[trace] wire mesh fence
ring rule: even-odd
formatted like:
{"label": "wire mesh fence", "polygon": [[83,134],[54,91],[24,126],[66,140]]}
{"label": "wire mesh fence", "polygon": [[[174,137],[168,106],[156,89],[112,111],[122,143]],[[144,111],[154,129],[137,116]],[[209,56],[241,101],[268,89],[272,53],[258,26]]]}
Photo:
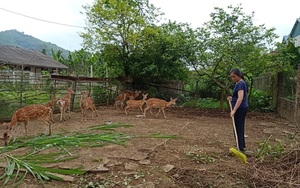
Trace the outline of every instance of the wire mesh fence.
{"label": "wire mesh fence", "polygon": [[[5,121],[11,118],[12,115],[15,110],[21,107],[32,104],[45,104],[50,100],[52,95],[56,95],[56,98],[60,98],[64,96],[67,92],[67,88],[71,87],[75,92],[71,99],[71,106],[72,110],[76,110],[80,108],[79,104],[81,91],[88,91],[90,95],[94,98],[96,106],[107,105],[112,103],[118,91],[118,84],[110,81],[89,80],[89,81],[82,80],[78,80],[70,79],[70,77],[57,79],[53,78],[49,75],[38,75],[28,74],[24,73],[18,74],[9,74],[5,73],[0,75],[0,121]],[[55,111],[59,110],[56,106]]]}

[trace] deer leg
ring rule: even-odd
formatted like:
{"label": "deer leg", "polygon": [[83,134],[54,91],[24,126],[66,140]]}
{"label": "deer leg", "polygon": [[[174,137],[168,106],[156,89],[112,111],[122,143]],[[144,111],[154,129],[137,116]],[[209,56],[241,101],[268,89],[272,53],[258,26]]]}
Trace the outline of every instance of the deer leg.
{"label": "deer leg", "polygon": [[162,110],[165,120],[166,118],[165,111],[163,107]]}
{"label": "deer leg", "polygon": [[147,106],[144,110],[143,115],[145,118],[146,116],[145,117],[146,113],[146,112],[149,108],[151,113],[151,108]]}
{"label": "deer leg", "polygon": [[156,116],[157,118],[159,114],[160,114],[161,110],[160,108]]}
{"label": "deer leg", "polygon": [[52,123],[55,123],[54,118],[54,112],[52,110],[51,115],[51,119]]}
{"label": "deer leg", "polygon": [[63,116],[63,110],[61,108],[60,112],[61,110],[60,121],[61,122],[62,122]]}
{"label": "deer leg", "polygon": [[48,135],[51,135],[51,128],[52,130],[51,126],[51,122],[48,122]]}
{"label": "deer leg", "polygon": [[69,118],[71,118],[70,113],[70,106],[68,106],[68,112]]}
{"label": "deer leg", "polygon": [[27,138],[28,136],[27,129],[28,121],[25,121],[24,124],[25,128],[25,132]]}
{"label": "deer leg", "polygon": [[13,126],[11,131],[10,132],[11,136],[10,134],[10,137],[13,138],[13,142],[15,142],[16,138],[16,135],[19,134],[20,134],[20,125],[18,125],[18,123],[14,126]]}
{"label": "deer leg", "polygon": [[149,110],[152,115],[153,115],[152,108],[149,109],[151,110]]}
{"label": "deer leg", "polygon": [[143,109],[141,105],[140,107],[139,107],[143,115]]}
{"label": "deer leg", "polygon": [[94,111],[96,115],[97,118],[98,116],[98,115],[96,107],[95,106]]}

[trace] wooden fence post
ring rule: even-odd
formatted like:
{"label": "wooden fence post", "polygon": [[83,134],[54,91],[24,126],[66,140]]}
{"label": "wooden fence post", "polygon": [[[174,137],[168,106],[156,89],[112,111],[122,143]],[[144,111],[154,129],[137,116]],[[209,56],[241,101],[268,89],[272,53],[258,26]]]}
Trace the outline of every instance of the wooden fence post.
{"label": "wooden fence post", "polygon": [[296,84],[296,91],[295,104],[294,119],[297,126],[299,129],[300,115],[300,65],[298,65],[297,79]]}

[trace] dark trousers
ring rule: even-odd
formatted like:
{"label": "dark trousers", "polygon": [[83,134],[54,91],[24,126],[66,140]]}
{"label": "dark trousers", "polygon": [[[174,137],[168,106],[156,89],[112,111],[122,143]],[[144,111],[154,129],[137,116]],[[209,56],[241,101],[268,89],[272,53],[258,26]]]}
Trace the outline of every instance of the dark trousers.
{"label": "dark trousers", "polygon": [[236,130],[238,139],[238,146],[240,151],[244,151],[245,145],[245,119],[248,109],[249,108],[238,108],[236,112],[235,113],[234,118]]}

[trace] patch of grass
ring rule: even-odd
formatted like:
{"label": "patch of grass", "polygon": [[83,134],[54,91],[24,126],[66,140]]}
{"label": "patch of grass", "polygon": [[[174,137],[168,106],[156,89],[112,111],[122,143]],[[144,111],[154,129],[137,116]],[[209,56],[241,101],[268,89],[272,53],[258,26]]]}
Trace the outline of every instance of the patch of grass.
{"label": "patch of grass", "polygon": [[207,164],[215,162],[215,158],[211,156],[206,154],[207,153],[198,153],[186,152],[186,155],[191,158],[198,163]]}
{"label": "patch of grass", "polygon": [[89,127],[89,130],[109,130],[111,131],[115,129],[116,128],[123,127],[127,128],[129,127],[133,127],[133,125],[126,124],[120,123],[114,123],[116,124],[111,124],[107,125],[103,124],[104,125],[97,125]]}
{"label": "patch of grass", "polygon": [[121,144],[119,145],[125,144],[125,140],[131,139],[131,136],[126,135],[121,133],[114,134],[110,133],[94,134],[96,133],[75,133],[77,134],[65,135],[60,135],[60,134],[48,136],[40,136],[29,140],[25,140],[23,143],[18,142],[12,143],[11,141],[10,145],[4,147],[0,147],[0,153],[3,153],[14,150],[18,148],[27,147],[37,148],[39,149],[43,148],[64,147],[79,147],[77,146],[86,147],[91,147],[102,146],[108,143]]}
{"label": "patch of grass", "polygon": [[215,109],[219,109],[220,107],[220,102],[218,100],[210,98],[205,98],[203,99],[191,100],[187,102],[186,102],[182,105],[185,107],[204,108]]}
{"label": "patch of grass", "polygon": [[170,135],[158,133],[154,133],[147,135],[144,137],[153,138],[166,138],[171,139],[169,138],[173,139],[178,138],[178,135]]}
{"label": "patch of grass", "polygon": [[269,140],[271,137],[271,135],[268,139],[263,141],[259,143],[259,146],[256,152],[255,157],[263,161],[266,157],[275,159],[281,156],[284,151],[284,147],[282,143],[280,142],[278,142],[273,145],[269,144]]}

